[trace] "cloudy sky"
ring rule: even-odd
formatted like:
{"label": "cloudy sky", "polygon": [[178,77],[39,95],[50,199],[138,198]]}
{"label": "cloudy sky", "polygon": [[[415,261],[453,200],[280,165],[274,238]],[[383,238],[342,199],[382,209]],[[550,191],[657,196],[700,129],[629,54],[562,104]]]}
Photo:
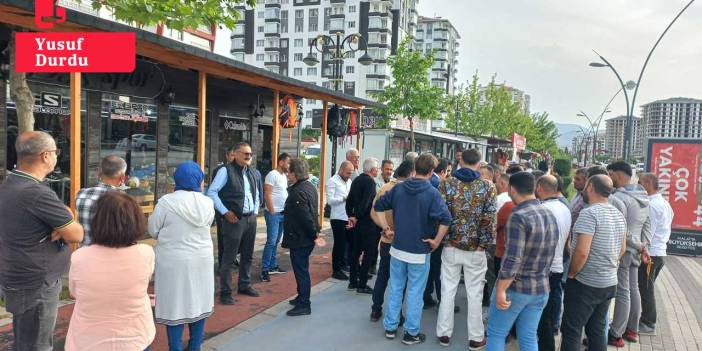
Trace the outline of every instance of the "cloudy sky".
{"label": "cloudy sky", "polygon": [[[597,59],[592,50],[596,50],[616,67],[624,80],[636,80],[648,52],[667,25],[689,0],[528,0],[491,1],[467,0],[419,0],[419,13],[424,16],[438,16],[449,19],[460,32],[459,81],[467,81],[476,69],[485,83],[492,74],[497,74],[498,80],[523,90],[531,95],[532,111],[547,111],[556,122],[586,124],[584,120],[576,115],[581,109],[591,116],[598,115],[618,89],[616,78],[607,68],[590,68],[588,63]],[[702,1],[696,1],[673,26],[654,53],[644,74],[636,106],[658,99],[679,96],[702,98]],[[624,97],[620,95],[612,105],[610,117],[625,113]]]}

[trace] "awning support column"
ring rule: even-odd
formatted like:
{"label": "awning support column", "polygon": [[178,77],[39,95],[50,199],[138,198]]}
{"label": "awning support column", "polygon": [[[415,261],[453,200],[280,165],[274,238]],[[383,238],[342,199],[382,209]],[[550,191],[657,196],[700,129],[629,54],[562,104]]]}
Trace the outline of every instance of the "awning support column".
{"label": "awning support column", "polygon": [[272,127],[272,165],[272,170],[277,168],[279,150],[280,130],[279,116],[280,110],[279,111],[280,103],[280,94],[278,90],[275,90],[274,93]]}
{"label": "awning support column", "polygon": [[207,107],[206,103],[207,91],[207,77],[205,72],[199,71],[198,88],[198,113],[199,117],[198,130],[197,155],[197,162],[203,171],[205,170],[206,132],[206,111]]}
{"label": "awning support column", "polygon": [[323,104],[323,112],[321,140],[320,170],[320,187],[319,192],[320,196],[319,203],[319,218],[320,228],[323,224],[324,218],[326,174],[326,156],[327,138],[328,116],[328,102],[324,101]]}
{"label": "awning support column", "polygon": [[69,147],[70,157],[70,206],[75,215],[76,213],[76,202],[77,194],[81,187],[81,138],[82,140],[81,130],[81,73],[70,73],[70,143]]}

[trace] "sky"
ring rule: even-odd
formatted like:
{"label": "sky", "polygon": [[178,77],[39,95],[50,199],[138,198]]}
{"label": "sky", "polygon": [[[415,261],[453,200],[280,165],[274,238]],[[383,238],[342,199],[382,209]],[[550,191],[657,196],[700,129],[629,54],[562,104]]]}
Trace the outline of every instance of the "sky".
{"label": "sky", "polygon": [[[466,82],[478,70],[481,82],[487,83],[493,74],[497,74],[497,81],[506,83],[531,95],[531,112],[547,111],[553,120],[560,123],[588,124],[585,119],[576,115],[581,110],[592,117],[599,115],[620,86],[614,74],[607,68],[591,68],[588,63],[599,60],[593,49],[612,63],[624,80],[636,80],[648,53],[664,29],[689,0],[514,0],[504,1],[462,0],[419,0],[419,14],[428,17],[440,17],[450,20],[461,36],[459,49],[458,82]],[[702,1],[696,1],[675,23],[654,52],[642,79],[634,113],[639,116],[641,105],[655,100],[678,96],[702,98]],[[614,101],[604,119],[624,115],[626,110],[624,96],[620,94]]]}

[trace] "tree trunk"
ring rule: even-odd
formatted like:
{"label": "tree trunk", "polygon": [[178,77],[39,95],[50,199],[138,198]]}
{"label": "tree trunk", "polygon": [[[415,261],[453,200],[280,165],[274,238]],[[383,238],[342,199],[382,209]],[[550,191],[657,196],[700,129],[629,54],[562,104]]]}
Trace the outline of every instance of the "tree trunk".
{"label": "tree trunk", "polygon": [[413,117],[408,117],[410,126],[411,140],[411,150],[409,151],[415,152],[415,138],[413,121]]}
{"label": "tree trunk", "polygon": [[34,123],[35,121],[33,113],[34,105],[34,96],[27,83],[26,77],[26,73],[16,72],[15,57],[15,31],[11,33],[8,49],[10,56],[9,83],[11,100],[15,101],[18,124],[19,133],[34,130]]}

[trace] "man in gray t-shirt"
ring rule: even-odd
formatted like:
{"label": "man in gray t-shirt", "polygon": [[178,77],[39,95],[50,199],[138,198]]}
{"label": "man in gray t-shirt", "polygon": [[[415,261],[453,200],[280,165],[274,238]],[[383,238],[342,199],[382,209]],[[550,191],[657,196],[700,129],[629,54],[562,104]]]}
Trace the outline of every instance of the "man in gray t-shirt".
{"label": "man in gray t-shirt", "polygon": [[613,191],[612,179],[604,175],[595,175],[589,179],[582,193],[584,201],[589,205],[581,211],[573,228],[571,247],[572,258],[564,295],[564,310],[562,328],[561,351],[580,350],[581,332],[584,326],[589,343],[589,350],[606,350],[606,317],[609,304],[616,291],[618,263],[625,249],[626,221],[622,214],[613,206],[608,203],[609,196]]}

